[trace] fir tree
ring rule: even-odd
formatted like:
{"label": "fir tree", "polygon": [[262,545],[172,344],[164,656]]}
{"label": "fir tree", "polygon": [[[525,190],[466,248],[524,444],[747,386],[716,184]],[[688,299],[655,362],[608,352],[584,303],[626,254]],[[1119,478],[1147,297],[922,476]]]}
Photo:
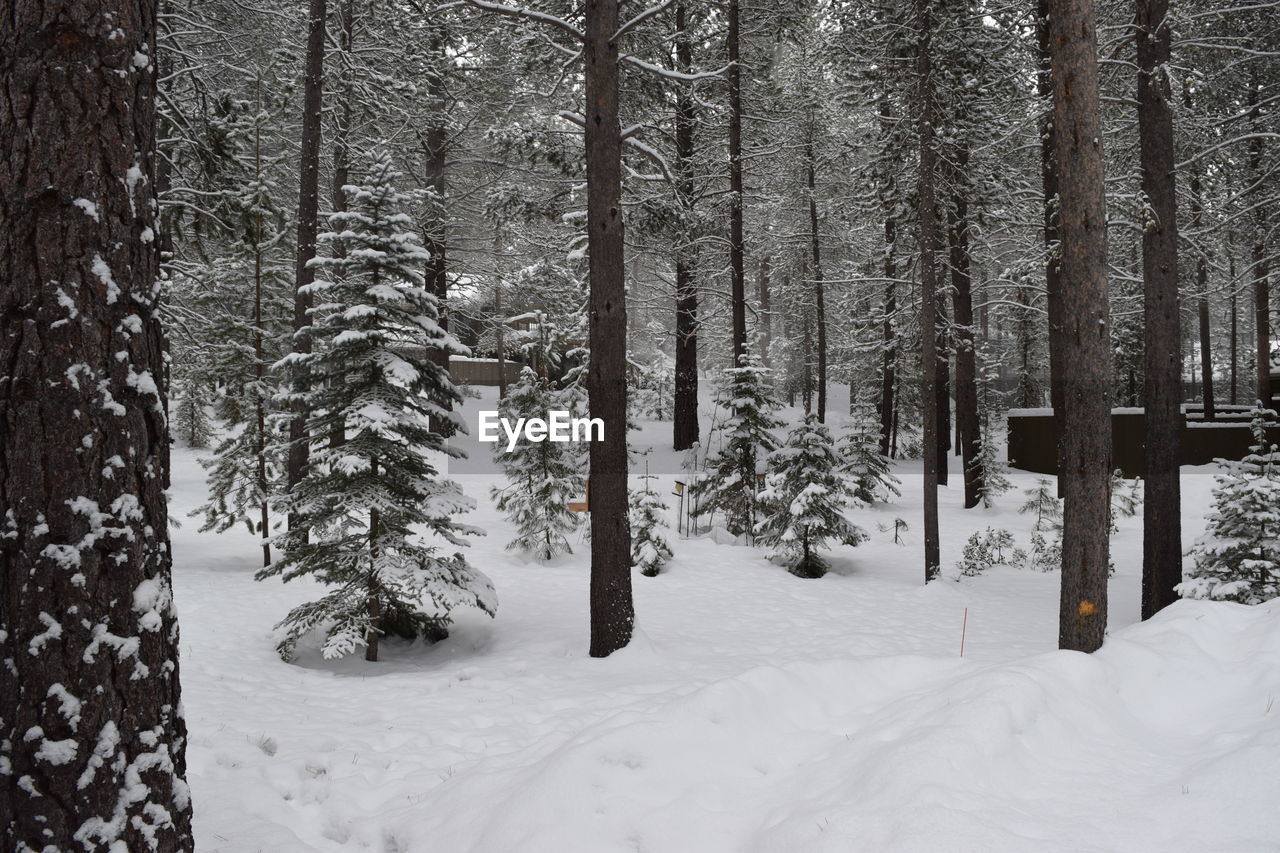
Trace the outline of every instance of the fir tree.
{"label": "fir tree", "polygon": [[866,404],[859,404],[851,418],[837,448],[842,470],[854,479],[854,494],[859,501],[867,505],[873,505],[901,495],[899,479],[892,473],[890,459],[881,453],[879,429],[879,424],[871,407]]}
{"label": "fir tree", "polygon": [[[507,550],[520,550],[546,562],[560,554],[573,552],[567,537],[580,527],[580,515],[569,511],[568,504],[582,494],[585,487],[582,454],[570,443],[545,441],[537,442],[520,441],[509,453],[501,442],[495,449],[495,454],[508,479],[506,487],[492,489],[491,494],[498,509],[506,513],[517,529],[517,537],[506,545]],[[499,406],[500,415],[514,423],[518,418],[545,417],[549,410],[567,408],[549,382],[526,366]]]}
{"label": "fir tree", "polygon": [[1217,460],[1222,472],[1216,478],[1213,508],[1209,515],[1207,533],[1190,549],[1196,566],[1177,588],[1182,597],[1233,601],[1249,604],[1258,604],[1280,596],[1280,451],[1268,441],[1266,433],[1270,413],[1258,407],[1254,412],[1251,426],[1254,442],[1250,453],[1241,461]]}
{"label": "fir tree", "polygon": [[1031,529],[1036,533],[1061,530],[1062,505],[1050,481],[1042,478],[1037,480],[1034,488],[1023,490],[1027,499],[1019,509],[1019,513],[1025,514],[1034,513],[1036,518]]}
{"label": "fir tree", "polygon": [[645,475],[642,479],[645,487],[630,492],[630,519],[632,534],[632,565],[639,568],[643,575],[653,577],[660,573],[664,564],[672,557],[672,550],[661,530],[668,526],[666,519],[667,505],[652,487],[653,476]]}
{"label": "fir tree", "polygon": [[718,403],[728,424],[720,451],[708,461],[706,473],[692,485],[692,489],[700,515],[720,512],[724,515],[726,529],[736,537],[753,531],[758,489],[757,467],[763,456],[778,446],[770,431],[784,424],[774,413],[780,406],[773,397],[768,382],[769,372],[753,354],[742,355],[740,367],[726,369]]}
{"label": "fir tree", "polygon": [[770,454],[769,461],[771,470],[761,493],[762,516],[755,529],[758,543],[775,549],[775,555],[786,563],[791,573],[803,578],[817,578],[825,574],[828,564],[817,554],[831,539],[853,546],[867,538],[865,532],[846,518],[844,512],[855,505],[856,497],[846,477],[842,474],[829,431],[811,415],[789,432],[785,446]]}
{"label": "fir tree", "polygon": [[[309,289],[316,297],[313,319],[314,354],[293,356],[282,364],[305,358],[313,380],[305,399],[312,414],[307,433],[313,437],[309,468],[289,497],[289,509],[308,521],[309,537],[285,535],[285,557],[259,573],[259,578],[313,576],[334,589],[321,599],[294,608],[280,624],[287,632],[278,649],[289,658],[302,634],[325,625],[324,657],[338,657],[365,645],[367,660],[377,660],[379,636],[392,630],[403,635],[437,636],[453,608],[471,604],[492,615],[496,602],[490,582],[450,546],[466,545],[461,535],[480,532],[455,521],[455,515],[475,507],[454,482],[441,478],[429,454],[451,452],[433,425],[453,416],[441,403],[461,400],[446,371],[430,360],[432,351],[466,354],[439,326],[437,299],[425,289],[421,270],[428,254],[405,229],[410,219],[399,210],[406,198],[395,189],[397,176],[387,155],[376,156],[364,185],[344,187],[352,209],[329,217],[333,230],[319,239],[334,249],[333,256],[312,261],[319,274]],[[336,429],[346,436],[341,444],[327,441]]]}
{"label": "fir tree", "polygon": [[175,382],[176,400],[172,406],[177,436],[187,443],[188,448],[202,449],[207,447],[213,434],[212,424],[209,417],[209,408],[212,396],[207,385],[195,377],[186,377]]}
{"label": "fir tree", "polygon": [[204,334],[207,358],[199,360],[196,371],[222,386],[215,412],[228,431],[211,458],[200,460],[208,472],[209,501],[192,513],[205,516],[201,530],[223,532],[241,523],[262,539],[263,566],[271,565],[270,504],[279,494],[283,480],[282,417],[269,411],[269,403],[279,389],[269,367],[281,353],[287,307],[283,298],[293,275],[278,255],[286,231],[276,201],[280,191],[271,176],[276,161],[262,156],[261,125],[267,115],[260,109],[252,122],[251,169],[242,188],[231,194],[227,214],[235,223],[236,240],[232,250],[206,271],[211,286],[205,300],[210,326]]}

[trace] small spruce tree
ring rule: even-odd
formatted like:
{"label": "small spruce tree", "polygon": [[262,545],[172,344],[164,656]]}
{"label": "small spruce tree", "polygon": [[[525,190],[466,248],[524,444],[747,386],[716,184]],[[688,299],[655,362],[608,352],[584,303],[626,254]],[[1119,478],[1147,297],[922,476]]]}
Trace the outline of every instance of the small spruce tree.
{"label": "small spruce tree", "polygon": [[[311,576],[333,588],[324,598],[295,607],[279,625],[287,631],[278,649],[288,659],[302,636],[314,628],[325,626],[324,657],[339,657],[364,645],[367,661],[378,659],[379,639],[384,633],[438,638],[454,607],[470,605],[492,614],[497,603],[489,580],[450,547],[466,545],[462,535],[480,532],[457,522],[455,516],[475,506],[456,484],[440,477],[431,454],[451,452],[434,426],[453,416],[441,403],[461,400],[447,372],[431,360],[432,349],[466,354],[440,327],[437,299],[425,289],[422,268],[429,255],[406,230],[410,219],[399,210],[406,197],[396,190],[397,175],[386,153],[374,157],[365,184],[344,186],[352,208],[329,217],[333,230],[319,239],[336,250],[331,257],[313,259],[319,277],[308,289],[316,297],[313,318],[314,353],[294,355],[281,363],[305,360],[313,379],[306,398],[310,412],[311,462],[305,475],[288,498],[288,508],[307,520],[308,537],[284,534],[285,556],[260,572],[258,578]],[[346,438],[340,445],[327,440],[338,429]]]}
{"label": "small spruce tree", "polygon": [[768,461],[771,469],[761,494],[761,517],[755,528],[758,543],[775,549],[775,556],[784,561],[791,573],[804,578],[817,578],[825,574],[828,565],[817,552],[824,549],[829,539],[854,546],[868,538],[864,531],[845,517],[844,512],[856,505],[856,497],[847,477],[842,474],[829,431],[811,415],[789,432],[785,445],[771,454]]}
{"label": "small spruce tree", "polygon": [[774,397],[768,380],[769,372],[753,354],[742,356],[740,367],[726,369],[718,401],[727,425],[719,452],[707,461],[707,469],[691,487],[699,515],[722,513],[727,531],[737,537],[754,530],[758,489],[757,476],[758,463],[778,445],[771,432],[784,424],[774,413],[781,407]]}
{"label": "small spruce tree", "polygon": [[1253,438],[1251,452],[1241,461],[1216,460],[1222,472],[1217,476],[1207,530],[1190,551],[1196,565],[1177,590],[1185,598],[1224,600],[1256,605],[1280,596],[1280,451],[1267,440],[1266,429],[1270,414],[1259,405],[1254,411],[1251,427]]}
{"label": "small spruce tree", "polygon": [[837,450],[842,470],[853,479],[855,497],[864,504],[873,505],[901,495],[901,481],[892,473],[890,460],[880,452],[879,422],[868,404],[858,404],[847,425],[838,445]]}
{"label": "small spruce tree", "polygon": [[[492,489],[491,494],[499,510],[505,512],[517,529],[517,537],[506,545],[507,550],[518,550],[545,561],[572,550],[568,538],[580,525],[580,515],[569,511],[568,504],[582,494],[585,484],[581,453],[569,443],[545,441],[537,442],[520,441],[509,453],[500,441],[493,451],[509,482],[505,487]],[[519,418],[544,417],[549,410],[567,408],[546,378],[539,376],[531,367],[525,367],[499,406],[500,415],[514,422]]]}
{"label": "small spruce tree", "polygon": [[666,519],[667,505],[652,486],[653,476],[646,475],[642,478],[644,487],[630,492],[630,519],[632,534],[632,565],[640,569],[643,575],[651,577],[658,575],[667,561],[672,557],[672,550],[662,530],[669,526]]}

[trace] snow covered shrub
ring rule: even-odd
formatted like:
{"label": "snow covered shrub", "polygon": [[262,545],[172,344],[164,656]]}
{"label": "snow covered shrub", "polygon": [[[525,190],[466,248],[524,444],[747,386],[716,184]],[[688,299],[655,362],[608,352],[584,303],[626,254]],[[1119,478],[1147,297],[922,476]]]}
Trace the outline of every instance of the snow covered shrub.
{"label": "snow covered shrub", "polygon": [[1062,542],[1060,536],[1056,536],[1051,540],[1046,540],[1043,534],[1037,530],[1031,537],[1031,551],[1025,554],[1024,564],[1027,568],[1042,572],[1056,571],[1061,568],[1062,560]]}
{"label": "snow covered shrub", "polygon": [[642,478],[645,487],[629,492],[630,521],[632,538],[632,565],[639,568],[643,575],[653,577],[659,574],[663,566],[672,556],[672,550],[662,531],[668,525],[666,519],[667,505],[652,487],[654,477],[647,475]]}
{"label": "snow covered shrub", "polygon": [[177,383],[176,405],[173,406],[173,419],[177,434],[191,448],[202,449],[207,447],[213,434],[213,427],[208,414],[212,396],[207,385],[195,379],[186,379]]}
{"label": "snow covered shrub", "polygon": [[956,564],[961,576],[972,577],[979,575],[996,565],[1018,565],[1026,560],[1026,555],[1014,546],[1014,538],[1011,532],[1005,529],[994,529],[989,527],[984,531],[976,532],[969,537],[963,549],[961,560]]}
{"label": "snow covered shrub", "polygon": [[742,356],[741,366],[726,370],[718,401],[727,425],[722,446],[717,454],[708,460],[706,472],[691,486],[700,516],[722,512],[728,533],[738,536],[751,532],[755,525],[757,490],[757,463],[763,455],[775,449],[777,444],[770,431],[782,426],[783,422],[774,414],[779,407],[767,380],[769,373],[751,353]]}
{"label": "snow covered shrub", "polygon": [[761,510],[755,531],[758,543],[774,549],[776,557],[784,561],[791,573],[803,578],[817,578],[825,574],[828,565],[817,553],[832,539],[848,545],[856,545],[868,538],[864,531],[845,517],[844,512],[856,505],[856,497],[847,478],[840,469],[831,438],[826,428],[811,415],[789,432],[785,445],[771,454],[769,460],[770,471],[764,490],[760,492]]}
{"label": "snow covered shrub", "polygon": [[[568,505],[583,493],[586,481],[580,451],[572,443],[545,441],[537,442],[519,441],[509,453],[500,441],[493,452],[509,481],[505,487],[491,489],[491,497],[516,527],[517,537],[506,545],[506,550],[518,550],[545,561],[572,550],[567,537],[579,528],[581,516],[569,510]],[[530,368],[525,366],[499,407],[500,415],[515,423],[517,418],[544,417],[549,410],[566,408],[556,391]]]}
{"label": "snow covered shrub", "polygon": [[879,423],[870,407],[861,403],[852,415],[840,440],[837,450],[842,470],[854,480],[854,494],[863,504],[872,505],[900,496],[900,481],[892,472],[889,459],[880,452]]}
{"label": "snow covered shrub", "polygon": [[[435,425],[455,416],[443,405],[461,400],[447,372],[430,359],[432,350],[466,354],[440,327],[437,298],[426,290],[422,270],[428,255],[405,230],[410,218],[397,210],[403,202],[388,155],[376,156],[364,185],[345,187],[352,210],[331,215],[332,231],[319,239],[335,249],[332,256],[313,260],[319,278],[308,288],[316,303],[312,310],[314,353],[288,356],[280,366],[305,363],[313,380],[304,397],[312,416],[307,428],[312,442],[309,468],[284,505],[308,535],[285,534],[283,558],[257,573],[259,578],[312,576],[331,588],[321,599],[296,607],[277,625],[286,631],[278,647],[282,657],[290,658],[300,637],[317,627],[325,628],[324,657],[340,657],[365,645],[367,660],[377,660],[379,637],[389,631],[438,638],[454,608],[468,604],[492,615],[496,601],[491,583],[450,546],[465,546],[462,535],[481,532],[456,522],[454,516],[475,506],[456,484],[439,476],[432,455],[451,452]],[[345,436],[342,442],[328,441],[336,432]]]}
{"label": "snow covered shrub", "polygon": [[1196,566],[1177,588],[1182,597],[1233,601],[1249,604],[1261,603],[1280,596],[1280,452],[1266,440],[1267,412],[1259,407],[1254,410],[1251,427],[1254,442],[1250,453],[1241,461],[1217,460],[1222,473],[1217,476],[1206,533],[1190,550]]}

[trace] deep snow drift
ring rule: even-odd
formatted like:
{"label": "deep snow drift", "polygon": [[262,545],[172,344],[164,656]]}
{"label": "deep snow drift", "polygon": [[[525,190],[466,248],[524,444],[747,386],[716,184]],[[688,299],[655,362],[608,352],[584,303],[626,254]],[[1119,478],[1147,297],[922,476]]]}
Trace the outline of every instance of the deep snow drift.
{"label": "deep snow drift", "polygon": [[[816,582],[793,578],[755,549],[675,536],[675,558],[662,576],[634,578],[639,627],[633,646],[603,661],[587,658],[587,559],[585,543],[551,565],[532,564],[502,550],[512,532],[487,498],[491,475],[458,478],[481,507],[466,520],[487,530],[468,555],[498,586],[498,618],[462,613],[449,640],[433,647],[385,641],[383,662],[325,661],[305,641],[294,665],[276,657],[271,626],[315,587],[252,580],[260,552],[247,534],[204,535],[186,513],[204,500],[203,474],[192,451],[178,448],[174,455],[175,591],[182,627],[182,668],[198,848],[207,851],[357,850],[508,853],[781,851],[1274,850],[1280,842],[1280,607],[1183,601],[1148,624],[1136,625],[1141,541],[1136,519],[1125,519],[1116,538],[1109,641],[1095,656],[1056,651],[1057,575],[1002,568],[977,578],[921,584],[919,465],[898,465],[905,493],[897,503],[856,514],[872,541],[832,553],[833,573]],[[957,487],[941,491],[944,566],[955,564],[966,536],[989,525],[1010,528],[1025,548],[1031,521],[1014,510],[1035,477],[1014,472],[1016,487],[991,510],[962,510]],[[1202,529],[1213,469],[1184,469],[1184,539],[1189,543]],[[904,546],[892,542],[895,516],[911,524]],[[662,441],[670,425],[653,424],[642,433]],[[969,608],[964,658],[958,656],[965,609]]]}

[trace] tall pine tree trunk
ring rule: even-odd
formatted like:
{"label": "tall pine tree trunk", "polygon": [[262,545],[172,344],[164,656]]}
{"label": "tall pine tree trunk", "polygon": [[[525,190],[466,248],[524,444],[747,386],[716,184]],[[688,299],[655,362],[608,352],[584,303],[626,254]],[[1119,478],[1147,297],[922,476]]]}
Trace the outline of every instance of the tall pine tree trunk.
{"label": "tall pine tree trunk", "polygon": [[1060,363],[1072,368],[1063,372],[1060,444],[1060,480],[1064,497],[1062,584],[1060,602],[1059,647],[1089,652],[1101,646],[1106,628],[1111,475],[1110,334],[1106,256],[1106,219],[1094,8],[1092,0],[1050,0],[1048,5],[1053,24],[1050,32],[1056,160],[1060,199],[1059,220],[1061,243],[1061,310],[1064,329],[1049,342],[1059,348]]}
{"label": "tall pine tree trunk", "polygon": [[0,776],[0,848],[7,850],[95,850],[184,851],[193,849],[178,665],[178,626],[171,595],[171,561],[165,487],[169,466],[169,435],[166,428],[155,211],[156,0],[21,0],[0,13],[0,56],[5,57],[0,95],[0,337],[0,641],[0,722],[4,771]]}
{"label": "tall pine tree trunk", "polygon": [[811,257],[813,265],[812,276],[815,310],[817,357],[817,421],[824,423],[827,405],[828,363],[824,280],[821,264],[821,250],[816,195],[816,168],[814,144],[811,137],[806,144],[807,168],[807,178]]}
{"label": "tall pine tree trunk", "polygon": [[[1265,407],[1271,406],[1270,369],[1269,264],[1266,244],[1268,232],[1267,205],[1256,204],[1254,215],[1254,239],[1251,259],[1253,272],[1256,358],[1256,398]],[[1263,158],[1263,140],[1258,123],[1261,116],[1260,99],[1261,84],[1257,69],[1258,63],[1254,61],[1251,65],[1249,93],[1250,117],[1253,135],[1250,141],[1250,164],[1251,178],[1257,194],[1262,192],[1265,176]]]}
{"label": "tall pine tree trunk", "polygon": [[[339,0],[336,13],[338,29],[337,37],[340,63],[340,101],[335,111],[333,152],[332,156],[333,166],[331,193],[331,209],[335,212],[344,212],[349,209],[344,188],[350,183],[350,131],[355,95],[353,89],[354,73],[355,0]],[[341,446],[346,440],[345,420],[335,417],[330,428],[329,445],[334,448]],[[346,248],[341,242],[332,246],[335,256],[346,257]]]}
{"label": "tall pine tree trunk", "polygon": [[590,443],[591,585],[590,594],[591,637],[590,656],[603,657],[629,644],[634,621],[631,575],[627,485],[627,448],[626,321],[623,224],[621,193],[621,133],[618,114],[619,87],[618,48],[612,37],[619,27],[618,0],[587,0],[584,48],[585,78],[585,141],[587,176],[587,215],[590,289],[590,366],[587,380],[590,416],[604,420],[604,439]]}
{"label": "tall pine tree trunk", "polygon": [[1181,412],[1181,337],[1178,293],[1177,220],[1171,91],[1167,68],[1170,56],[1170,29],[1167,18],[1168,0],[1136,0],[1138,80],[1137,91],[1142,188],[1147,208],[1142,238],[1144,291],[1144,337],[1145,477],[1142,618],[1147,619],[1179,597],[1174,589],[1181,580],[1180,453],[1183,416]]}
{"label": "tall pine tree trunk", "polygon": [[[448,130],[447,124],[446,81],[447,70],[454,59],[450,54],[442,23],[433,27],[429,41],[429,57],[433,64],[428,76],[427,99],[431,113],[423,142],[424,154],[424,183],[429,195],[424,226],[424,246],[430,254],[426,270],[427,288],[437,299],[439,314],[438,324],[443,331],[448,332],[448,280],[446,181]],[[450,355],[443,347],[430,351],[430,359],[448,373],[450,367]],[[433,429],[447,437],[454,434],[453,421],[446,415],[433,422]],[[442,397],[436,403],[446,410],[452,409],[452,400]]]}
{"label": "tall pine tree trunk", "polygon": [[770,352],[772,341],[772,320],[770,282],[770,268],[771,260],[770,256],[766,255],[761,258],[758,282],[758,295],[760,319],[760,336],[761,362],[767,369],[772,367]]}
{"label": "tall pine tree trunk", "polygon": [[918,31],[917,73],[918,77],[919,145],[918,206],[921,277],[921,357],[923,425],[924,484],[923,511],[926,583],[935,578],[940,571],[940,545],[938,523],[938,489],[940,456],[938,396],[939,371],[937,314],[938,292],[935,259],[938,244],[935,193],[936,164],[935,137],[936,111],[931,51],[933,31],[932,0],[915,0]]}
{"label": "tall pine tree trunk", "polygon": [[[695,235],[687,221],[682,221],[676,247],[675,364],[673,415],[673,446],[675,450],[686,450],[698,442],[700,433],[698,414],[698,297],[696,277]],[[693,93],[688,85],[682,84],[678,93],[675,112],[676,178],[678,198],[684,213],[690,216],[693,203],[696,107]],[[686,5],[682,1],[675,7],[677,70],[686,74],[692,72],[692,53]]]}
{"label": "tall pine tree trunk", "polygon": [[[264,328],[263,299],[264,293],[263,248],[263,218],[260,206],[255,205],[254,222],[254,284],[253,333],[255,386],[253,395],[256,434],[254,447],[255,461],[255,475],[260,497],[259,520],[264,567],[271,565],[269,486],[267,472],[267,401],[264,395],[266,368],[264,348]],[[261,128],[255,124],[254,139],[254,172],[256,181],[262,181]],[[258,105],[261,110],[261,92],[258,88]]]}
{"label": "tall pine tree trunk", "polygon": [[728,0],[727,36],[729,107],[728,147],[730,179],[730,232],[729,247],[730,257],[733,363],[736,367],[746,350],[746,315],[743,204],[742,119],[743,113],[740,56],[740,0]]}
{"label": "tall pine tree trunk", "polygon": [[[1205,421],[1216,421],[1215,391],[1213,373],[1213,356],[1211,344],[1210,306],[1208,288],[1208,257],[1202,250],[1197,257],[1196,271],[1198,300],[1198,323],[1203,410]],[[1203,220],[1202,165],[1198,163],[1192,165],[1190,184],[1191,194],[1191,228],[1193,232],[1200,230]],[[1184,81],[1184,104],[1189,113],[1193,107],[1192,91],[1189,81]]]}
{"label": "tall pine tree trunk", "polygon": [[957,189],[952,198],[949,233],[952,292],[955,327],[956,370],[955,385],[957,445],[961,455],[965,494],[964,507],[971,508],[980,504],[984,473],[980,460],[981,442],[977,385],[977,369],[972,298],[971,264],[967,188],[964,177],[969,157],[968,149],[963,147],[956,152],[957,173],[954,178]]}
{"label": "tall pine tree trunk", "polygon": [[[1049,371],[1050,403],[1054,416],[1055,434],[1061,436],[1065,372],[1062,359],[1067,344],[1063,339],[1065,324],[1062,311],[1061,252],[1059,226],[1059,181],[1056,148],[1059,133],[1054,121],[1050,6],[1052,0],[1037,0],[1036,30],[1039,64],[1037,75],[1037,93],[1044,109],[1039,123],[1041,172],[1043,195],[1043,239],[1045,247],[1045,274],[1047,321],[1049,345]],[[1058,496],[1063,497],[1063,482],[1059,475]]]}
{"label": "tall pine tree trunk", "polygon": [[[312,350],[309,312],[313,300],[303,289],[314,281],[314,270],[307,265],[315,255],[318,226],[318,203],[326,24],[326,0],[310,0],[303,100],[303,118],[299,162],[300,172],[293,328],[293,352],[308,355]],[[290,443],[286,468],[287,486],[291,490],[302,480],[309,458],[307,428],[308,412],[305,403],[294,403],[294,415],[289,426]],[[295,394],[302,394],[310,384],[309,372],[304,364],[293,367],[292,380]],[[291,513],[289,523],[291,532],[298,528],[299,519]]]}

